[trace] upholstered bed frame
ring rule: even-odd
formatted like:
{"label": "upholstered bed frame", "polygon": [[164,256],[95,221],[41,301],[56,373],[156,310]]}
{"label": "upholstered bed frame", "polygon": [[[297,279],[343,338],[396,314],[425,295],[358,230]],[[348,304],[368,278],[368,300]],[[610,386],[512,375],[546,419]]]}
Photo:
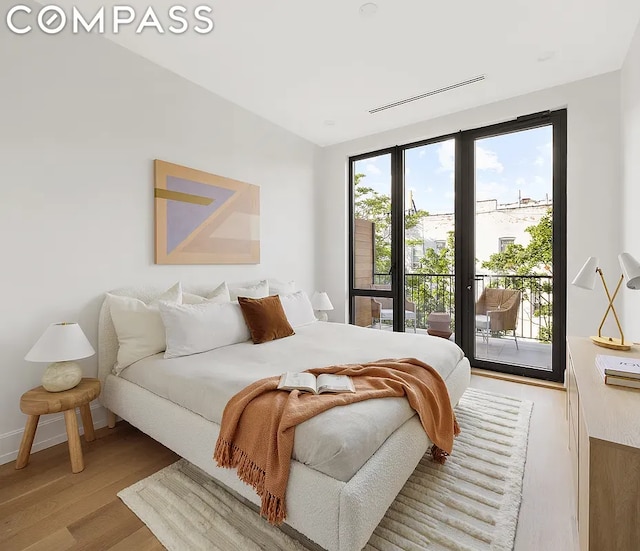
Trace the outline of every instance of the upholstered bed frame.
{"label": "upholstered bed frame", "polygon": [[[415,415],[395,431],[348,482],[338,481],[293,459],[287,493],[287,524],[329,551],[359,551],[366,543],[388,508],[428,448],[430,443],[418,419]],[[111,373],[117,355],[118,343],[107,300],[100,311],[99,326],[99,377],[102,382],[101,402],[108,409],[203,470],[227,487],[259,506],[259,499],[254,490],[238,479],[234,470],[218,468],[212,458],[213,450],[220,426],[197,414]],[[468,385],[470,376],[469,362],[465,357],[446,380],[452,400],[457,402]],[[112,294],[134,297],[148,303],[162,293],[155,289],[119,289]],[[205,295],[213,288],[189,288],[189,292]]]}

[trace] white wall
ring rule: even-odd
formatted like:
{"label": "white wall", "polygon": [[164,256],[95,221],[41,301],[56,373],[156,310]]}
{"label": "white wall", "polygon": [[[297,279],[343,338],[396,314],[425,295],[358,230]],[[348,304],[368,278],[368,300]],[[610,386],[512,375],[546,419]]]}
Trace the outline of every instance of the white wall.
{"label": "white wall", "polygon": [[[476,225],[477,231],[475,252],[477,273],[489,273],[490,271],[482,267],[483,262],[488,261],[492,255],[500,252],[501,238],[513,238],[515,244],[525,247],[531,242],[531,234],[525,230],[532,226],[536,226],[548,211],[552,204],[544,202],[538,205],[530,204],[520,206],[516,203],[507,205],[498,205],[496,200],[477,202],[476,209]],[[455,231],[455,214],[436,214],[425,217],[417,227],[418,231],[412,230],[412,238],[424,238],[428,245],[434,247],[436,241],[446,241],[450,232]]]}
{"label": "white wall", "polygon": [[[264,276],[295,279],[301,287],[311,292],[315,287],[314,259],[315,199],[314,166],[319,148],[100,37],[50,36],[34,33],[22,39],[0,31],[0,233],[1,237],[0,278],[3,297],[0,321],[0,464],[15,458],[25,420],[18,407],[22,392],[39,384],[44,365],[24,362],[25,354],[50,322],[78,320],[96,349],[97,315],[105,291],[124,285],[154,285],[167,287],[179,280],[196,284],[246,280]],[[152,160],[158,158],[245,181],[261,186],[262,224],[262,263],[257,266],[154,266],[153,173]],[[38,433],[39,446],[64,440],[64,426],[59,417],[48,417]],[[83,362],[86,376],[96,376],[96,357]]]}
{"label": "white wall", "polygon": [[[622,193],[624,209],[623,248],[631,254],[640,261],[640,215],[638,211],[640,204],[640,25],[636,32],[622,70],[621,84],[622,98],[623,174],[623,186]],[[623,293],[625,323],[624,328],[629,339],[636,342],[640,342],[640,292],[625,289]]]}
{"label": "white wall", "polygon": [[[568,276],[570,281],[589,255],[599,255],[606,274],[615,279],[619,271],[617,256],[621,241],[620,201],[619,197],[621,172],[620,135],[620,73],[616,72],[488,105],[326,148],[322,153],[321,184],[323,191],[317,214],[319,241],[316,257],[318,284],[328,290],[336,308],[331,319],[343,321],[348,316],[347,255],[347,160],[348,156],[473,128],[512,119],[518,116],[549,109],[568,107]],[[604,292],[599,287],[592,294],[570,286],[568,292],[568,333],[579,335],[593,334],[606,307]]]}

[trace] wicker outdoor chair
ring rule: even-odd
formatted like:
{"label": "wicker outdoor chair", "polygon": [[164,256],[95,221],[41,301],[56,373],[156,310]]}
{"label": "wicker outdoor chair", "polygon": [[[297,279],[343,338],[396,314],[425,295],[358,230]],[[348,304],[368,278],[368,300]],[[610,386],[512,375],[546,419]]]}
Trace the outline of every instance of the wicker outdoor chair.
{"label": "wicker outdoor chair", "polygon": [[513,335],[515,340],[516,348],[519,349],[517,338],[516,330],[518,318],[518,312],[522,294],[520,290],[486,287],[476,303],[476,329],[482,333],[483,340],[488,343],[489,337],[493,334],[501,332],[513,331]]}
{"label": "wicker outdoor chair", "polygon": [[[381,328],[383,321],[393,321],[393,299],[389,298],[379,298],[377,297],[372,299],[372,324],[378,323],[378,327]],[[413,333],[417,332],[416,321],[416,305],[412,302],[405,299],[405,322],[409,322],[413,328]]]}

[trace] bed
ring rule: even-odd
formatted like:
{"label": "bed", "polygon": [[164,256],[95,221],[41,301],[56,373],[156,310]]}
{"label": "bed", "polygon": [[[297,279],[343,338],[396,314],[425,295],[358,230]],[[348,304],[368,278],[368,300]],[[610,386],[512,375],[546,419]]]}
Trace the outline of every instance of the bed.
{"label": "bed", "polygon": [[[110,315],[109,302],[104,301],[99,318],[99,376],[102,382],[101,402],[105,407],[202,469],[224,485],[255,504],[261,502],[254,490],[236,477],[235,470],[218,468],[212,458],[224,406],[229,398],[253,381],[287,371],[297,371],[342,363],[356,363],[395,357],[416,357],[433,366],[445,380],[453,404],[457,403],[469,384],[470,365],[460,349],[451,341],[419,334],[400,334],[335,323],[317,322],[297,328],[294,336],[260,345],[245,342],[190,356],[165,360],[160,354],[138,361],[116,376],[112,372],[118,349],[118,342]],[[431,445],[419,421],[404,398],[387,398],[380,400],[371,400],[332,409],[297,427],[287,495],[288,525],[328,551],[350,551],[362,548],[427,449]],[[111,294],[134,297],[148,303],[161,293],[152,289],[120,289]],[[208,289],[189,289],[195,293],[205,296]]]}

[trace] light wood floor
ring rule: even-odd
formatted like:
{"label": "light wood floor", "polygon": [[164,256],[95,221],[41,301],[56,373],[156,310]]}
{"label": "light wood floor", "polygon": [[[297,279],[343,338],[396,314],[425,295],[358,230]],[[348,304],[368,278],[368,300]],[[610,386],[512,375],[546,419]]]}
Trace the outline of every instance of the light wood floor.
{"label": "light wood floor", "polygon": [[[176,461],[178,456],[125,423],[119,423],[115,430],[102,429],[96,432],[98,439],[91,443],[82,442],[86,468],[81,474],[71,474],[66,443],[31,455],[30,465],[22,471],[15,471],[13,463],[0,466],[0,546],[1,550],[57,551],[76,550],[151,551],[163,549],[148,529],[116,496],[120,490]],[[575,517],[571,488],[570,457],[566,446],[568,429],[564,415],[564,392],[482,377],[472,376],[473,387],[528,399],[535,402],[533,411],[524,484],[524,492],[515,547],[515,551],[538,551],[542,549],[572,551],[576,550]]]}
{"label": "light wood floor", "polygon": [[565,417],[565,395],[563,391],[484,377],[472,376],[472,387],[534,401],[531,421],[527,457],[523,486],[523,494],[514,551],[577,551],[577,525],[575,503],[572,486],[571,459],[568,447],[568,423]]}

